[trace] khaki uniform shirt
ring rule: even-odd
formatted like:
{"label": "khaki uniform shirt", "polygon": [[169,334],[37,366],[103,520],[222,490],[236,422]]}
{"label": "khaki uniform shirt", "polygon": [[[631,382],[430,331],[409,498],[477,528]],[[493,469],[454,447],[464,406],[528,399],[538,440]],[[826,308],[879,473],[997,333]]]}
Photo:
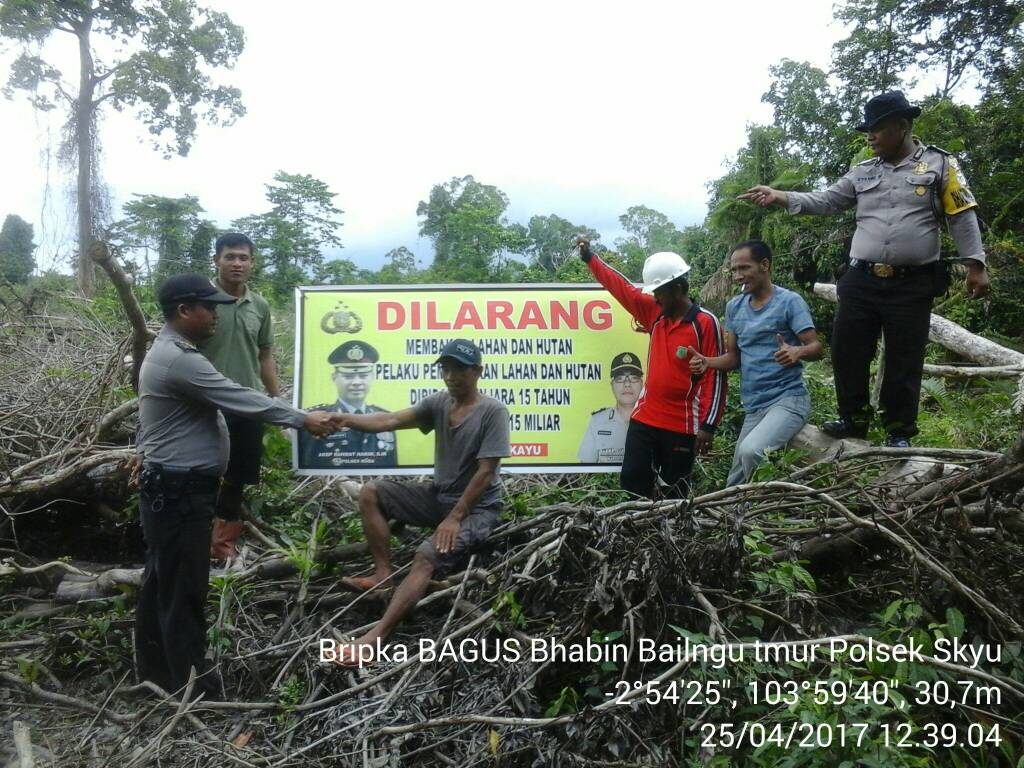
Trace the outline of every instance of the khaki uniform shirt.
{"label": "khaki uniform shirt", "polygon": [[[247,286],[242,296],[235,304],[219,304],[217,310],[218,320],[214,336],[199,345],[201,350],[221,374],[245,387],[261,391],[263,387],[260,372],[259,354],[261,349],[272,347],[273,342],[270,306],[264,298]],[[224,290],[215,279],[214,285]]]}
{"label": "khaki uniform shirt", "polygon": [[299,428],[304,424],[305,414],[263,394],[241,386],[218,372],[196,346],[168,326],[164,326],[141,365],[139,389],[139,421],[138,452],[143,455],[146,462],[187,469],[214,476],[221,476],[227,467],[229,448],[229,437],[221,410],[258,421]]}
{"label": "khaki uniform shirt", "polygon": [[945,216],[961,259],[976,259],[984,264],[985,258],[977,218],[973,210],[977,204],[955,158],[936,148],[924,145],[915,139],[916,150],[907,158],[894,165],[876,158],[858,164],[828,189],[818,192],[787,192],[789,214],[831,214],[856,207],[856,227],[850,254],[853,259],[897,265],[923,265],[940,259],[939,222]]}
{"label": "khaki uniform shirt", "polygon": [[594,412],[590,418],[584,438],[579,447],[577,455],[580,462],[587,464],[621,464],[623,460],[628,423],[619,416],[617,408],[613,406]]}

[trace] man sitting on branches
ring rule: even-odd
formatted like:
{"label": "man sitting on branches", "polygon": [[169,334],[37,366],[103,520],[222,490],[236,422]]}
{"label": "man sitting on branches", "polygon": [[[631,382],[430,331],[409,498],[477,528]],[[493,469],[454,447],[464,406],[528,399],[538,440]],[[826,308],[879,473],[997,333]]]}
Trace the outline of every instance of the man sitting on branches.
{"label": "man sitting on branches", "polygon": [[342,666],[360,666],[373,661],[376,650],[424,594],[434,573],[448,574],[464,564],[470,552],[485,542],[500,520],[503,492],[498,470],[501,458],[510,456],[508,412],[502,403],[479,392],[478,381],[482,372],[481,352],[473,342],[458,338],[444,346],[438,359],[446,389],[421,400],[414,407],[393,413],[341,414],[335,416],[342,427],[373,433],[415,428],[435,434],[435,465],[433,482],[412,484],[381,480],[364,484],[359,497],[364,532],[374,564],[374,576],[345,578],[346,585],[361,591],[383,589],[392,577],[389,519],[418,526],[436,526],[434,535],[423,542],[415,554],[409,574],[398,586],[380,622],[374,628],[350,643],[321,648],[321,657]]}

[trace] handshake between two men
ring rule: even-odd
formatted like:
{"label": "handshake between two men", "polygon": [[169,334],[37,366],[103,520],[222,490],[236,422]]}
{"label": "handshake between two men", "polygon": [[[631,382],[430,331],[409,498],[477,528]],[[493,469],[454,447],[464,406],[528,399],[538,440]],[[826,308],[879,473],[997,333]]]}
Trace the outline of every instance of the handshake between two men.
{"label": "handshake between two men", "polygon": [[323,438],[349,426],[346,422],[347,414],[335,413],[314,410],[306,412],[303,428],[317,438]]}

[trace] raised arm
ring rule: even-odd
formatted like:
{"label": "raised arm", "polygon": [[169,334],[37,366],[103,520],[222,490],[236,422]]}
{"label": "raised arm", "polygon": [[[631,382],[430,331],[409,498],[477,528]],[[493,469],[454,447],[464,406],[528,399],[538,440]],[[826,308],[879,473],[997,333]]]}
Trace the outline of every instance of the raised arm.
{"label": "raised arm", "polygon": [[650,328],[660,314],[660,308],[652,296],[644,293],[619,272],[603,262],[590,248],[589,240],[580,237],[577,241],[580,257],[584,261],[595,278],[643,327]]}

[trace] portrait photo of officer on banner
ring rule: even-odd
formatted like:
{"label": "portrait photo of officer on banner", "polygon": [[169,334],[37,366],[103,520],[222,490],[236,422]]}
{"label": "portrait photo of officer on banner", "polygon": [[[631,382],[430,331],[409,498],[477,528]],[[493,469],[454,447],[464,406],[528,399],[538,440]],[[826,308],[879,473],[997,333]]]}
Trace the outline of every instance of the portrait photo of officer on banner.
{"label": "portrait photo of officer on banner", "polygon": [[[393,467],[398,464],[395,432],[371,433],[345,428],[322,439],[317,439],[307,435],[299,435],[300,466],[312,469],[333,469],[343,465]],[[369,403],[369,397],[374,379],[374,367],[380,358],[376,348],[364,341],[350,340],[338,346],[329,356],[327,362],[334,369],[330,376],[337,389],[338,397],[334,402],[320,405],[317,410],[347,414],[367,414],[385,412],[389,410]]]}

